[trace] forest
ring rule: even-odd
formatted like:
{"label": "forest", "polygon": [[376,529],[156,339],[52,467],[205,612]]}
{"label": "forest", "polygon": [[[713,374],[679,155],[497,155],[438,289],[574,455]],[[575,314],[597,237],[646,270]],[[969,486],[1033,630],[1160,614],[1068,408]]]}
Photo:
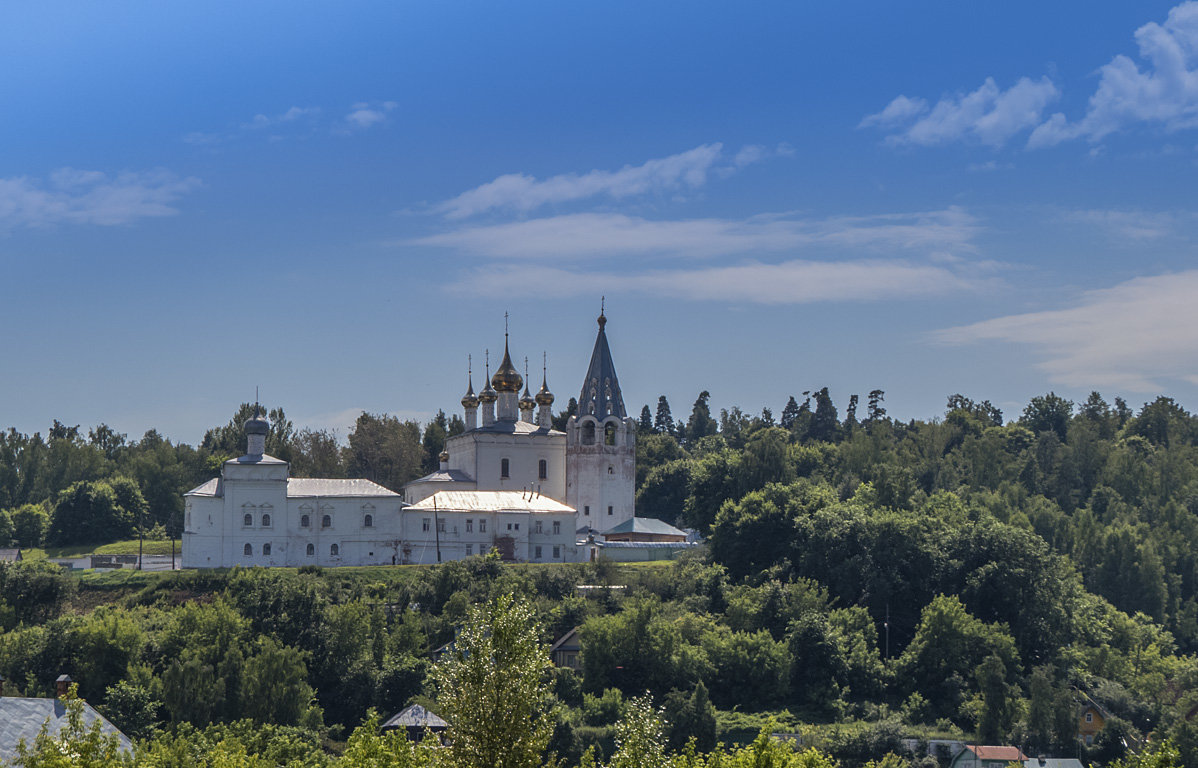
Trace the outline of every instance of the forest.
{"label": "forest", "polygon": [[[493,555],[427,568],[72,574],[35,558],[0,566],[0,668],[8,694],[44,695],[64,670],[78,682],[80,695],[145,743],[237,741],[269,765],[322,764],[349,749],[373,709],[385,718],[412,701],[441,707],[434,654],[462,634],[474,610],[510,594],[527,605],[542,648],[577,626],[583,646],[581,670],[543,669],[553,726],[538,758],[566,765],[621,764],[620,733],[649,710],[661,713],[660,747],[671,760],[709,759],[719,742],[751,750],[761,729],[801,733],[806,744],[843,766],[923,764],[903,747],[903,739],[961,738],[1108,765],[1172,745],[1182,766],[1198,763],[1198,420],[1166,396],[1133,408],[1095,393],[1078,405],[1051,393],[1035,398],[1012,420],[990,403],[953,394],[939,419],[903,422],[887,417],[884,392],[870,392],[860,418],[855,395],[841,413],[825,388],[752,416],[735,407],[712,414],[707,391],[676,421],[665,398],[639,412],[637,513],[699,530],[708,542],[702,552],[665,565],[503,565]],[[248,405],[194,448],[151,433],[134,442],[102,425],[87,432],[55,423],[46,437],[8,432],[0,438],[0,536],[26,548],[127,538],[139,527],[176,534],[182,491],[215,475],[222,460],[238,454]],[[393,488],[427,470],[460,421],[440,414],[426,425],[364,413],[343,443],[327,432],[296,430],[276,407],[267,452],[291,461],[294,475],[366,477]],[[1078,744],[1077,715],[1082,703],[1094,703],[1110,716],[1092,746]],[[282,743],[307,743],[302,755]]]}

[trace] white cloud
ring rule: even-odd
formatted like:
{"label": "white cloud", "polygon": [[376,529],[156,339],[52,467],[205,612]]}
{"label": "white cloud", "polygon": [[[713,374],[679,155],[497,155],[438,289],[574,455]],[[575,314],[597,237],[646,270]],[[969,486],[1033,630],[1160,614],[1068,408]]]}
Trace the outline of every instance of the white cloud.
{"label": "white cloud", "polygon": [[293,106],[284,112],[276,115],[257,114],[250,122],[243,125],[243,129],[263,129],[286,123],[291,123],[306,117],[317,117],[321,111],[319,107],[303,107]]}
{"label": "white cloud", "polygon": [[1044,147],[1080,137],[1095,142],[1116,131],[1136,123],[1154,123],[1170,131],[1198,127],[1198,2],[1183,2],[1171,9],[1164,24],[1151,22],[1139,28],[1135,34],[1141,57],[1145,60],[1143,69],[1128,56],[1118,55],[1099,70],[1100,80],[1096,92],[1091,96],[1086,114],[1078,121],[1071,124],[1062,112],[1054,114],[1034,131],[1029,140],[1029,147]]}
{"label": "white cloud", "polygon": [[558,295],[590,295],[598,291],[640,293],[657,297],[765,304],[792,304],[831,301],[866,301],[913,298],[975,290],[982,284],[943,267],[896,260],[855,260],[839,262],[792,260],[774,264],[751,262],[735,265],[646,271],[627,273],[578,271],[522,265],[480,269],[452,287],[456,292],[472,294],[492,294],[496,292],[518,296],[538,296],[546,284],[553,284]]}
{"label": "white cloud", "polygon": [[1177,223],[1177,217],[1170,213],[1127,210],[1108,210],[1095,209],[1067,211],[1063,215],[1064,220],[1068,222],[1101,229],[1110,234],[1133,240],[1155,239],[1172,234]]}
{"label": "white cloud", "polygon": [[938,332],[936,339],[953,344],[1000,342],[1027,345],[1045,358],[1039,365],[1054,383],[1081,388],[1109,388],[1138,392],[1160,392],[1164,380],[1183,380],[1198,383],[1198,301],[1198,270],[1137,278],[1110,288],[1086,292],[1076,307],[1001,317]]}
{"label": "white cloud", "polygon": [[43,182],[25,177],[0,178],[0,230],[10,230],[19,226],[39,227],[62,223],[110,226],[124,224],[143,218],[169,216],[178,213],[173,203],[201,183],[194,177],[181,178],[167,171],[127,172],[112,176],[99,172],[64,168],[51,174],[48,180]]}
{"label": "white cloud", "polygon": [[1035,81],[1025,77],[1004,91],[990,77],[979,88],[967,94],[944,97],[928,112],[926,101],[899,96],[880,112],[863,119],[859,127],[876,127],[898,131],[886,137],[890,144],[934,145],[958,141],[974,141],[993,147],[1000,147],[1015,135],[1040,123],[1047,106],[1060,95],[1056,87],[1047,77]]}
{"label": "white cloud", "polygon": [[925,251],[974,252],[973,238],[981,227],[974,217],[960,208],[906,214],[808,219],[787,215],[765,215],[743,220],[703,219],[657,221],[616,213],[579,213],[492,225],[474,226],[416,239],[413,243],[448,248],[484,257],[511,259],[572,258],[649,255],[703,257],[779,252],[806,247],[853,249],[921,249]]}
{"label": "white cloud", "polygon": [[366,129],[386,121],[388,113],[394,111],[398,105],[393,101],[386,101],[379,104],[372,104],[365,102],[360,102],[353,105],[350,112],[345,117],[346,124],[354,129]]}
{"label": "white cloud", "polygon": [[[617,199],[653,192],[687,187],[696,188],[705,185],[708,174],[721,157],[722,146],[719,142],[704,145],[668,157],[650,160],[638,166],[627,165],[616,171],[593,170],[585,174],[562,174],[543,180],[520,173],[502,175],[492,181],[465,192],[437,206],[435,210],[451,219],[463,218],[494,209],[507,209],[526,212],[547,204],[562,203],[601,195]],[[747,149],[746,164],[764,152],[759,148]]]}

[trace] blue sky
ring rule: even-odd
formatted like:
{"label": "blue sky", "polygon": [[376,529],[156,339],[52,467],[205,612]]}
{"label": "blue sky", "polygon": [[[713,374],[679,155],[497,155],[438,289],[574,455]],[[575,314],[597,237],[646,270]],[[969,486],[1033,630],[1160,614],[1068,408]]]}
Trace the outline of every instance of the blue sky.
{"label": "blue sky", "polygon": [[1081,400],[1093,388],[1138,404],[1164,393],[1193,408],[1198,390],[1198,184],[1198,3],[907,2],[777,3],[561,3],[47,3],[5,5],[0,19],[0,424],[41,431],[54,419],[90,426],[103,421],[136,437],[149,427],[193,443],[259,388],[299,424],[345,430],[361,409],[420,418],[458,406],[467,359],[502,350],[503,312],[511,312],[512,352],[536,368],[547,351],[551,387],[563,401],[581,387],[600,297],[606,294],[611,344],[630,412],[666,393],[677,416],[706,388],[714,406],[780,410],[788,395],[828,385],[842,410],[850,394],[884,388],[892,416],[933,418],[951,392],[994,401],[1013,418],[1029,397],[1051,390]]}

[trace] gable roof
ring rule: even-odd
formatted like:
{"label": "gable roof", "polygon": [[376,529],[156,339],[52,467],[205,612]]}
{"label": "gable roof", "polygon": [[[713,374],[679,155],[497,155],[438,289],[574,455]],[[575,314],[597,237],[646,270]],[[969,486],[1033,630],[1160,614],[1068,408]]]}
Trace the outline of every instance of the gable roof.
{"label": "gable roof", "polygon": [[686,536],[685,532],[658,519],[633,517],[604,532],[604,535],[617,534],[627,534],[631,533],[646,534]]}
{"label": "gable roof", "polygon": [[570,630],[560,638],[550,647],[549,652],[552,653],[568,643],[571,639],[578,640],[578,628],[576,627]]}
{"label": "gable roof", "polygon": [[[10,697],[0,697],[0,763],[15,757],[18,743],[23,739],[30,747],[44,724],[49,719],[49,732],[56,736],[67,724],[67,709],[63,699]],[[122,752],[132,752],[132,741],[88,704],[83,703],[83,725],[89,729],[94,722],[99,722],[101,732],[106,735],[117,735]]]}
{"label": "gable roof", "polygon": [[973,752],[978,759],[985,760],[1012,762],[1023,762],[1026,758],[1019,747],[1009,746],[999,746],[967,745],[966,750]]}
{"label": "gable roof", "polygon": [[509,491],[442,490],[407,507],[408,511],[431,511],[435,508],[439,511],[482,511],[540,513],[576,513],[573,508],[544,495],[535,495],[530,499],[527,492]]}
{"label": "gable roof", "polygon": [[406,486],[428,482],[474,482],[474,479],[467,473],[458,469],[439,469],[404,485]]}
{"label": "gable roof", "polygon": [[424,728],[443,729],[448,727],[448,723],[443,719],[420,705],[414,703],[393,716],[380,727],[383,729],[402,728]]}
{"label": "gable roof", "polygon": [[21,561],[23,558],[22,553],[20,548],[4,548],[0,550],[0,562],[14,562]]}
{"label": "gable roof", "polygon": [[[392,497],[400,495],[370,480],[360,479],[287,478],[287,498],[315,497]],[[185,493],[184,496],[223,497],[223,479],[214,478]]]}

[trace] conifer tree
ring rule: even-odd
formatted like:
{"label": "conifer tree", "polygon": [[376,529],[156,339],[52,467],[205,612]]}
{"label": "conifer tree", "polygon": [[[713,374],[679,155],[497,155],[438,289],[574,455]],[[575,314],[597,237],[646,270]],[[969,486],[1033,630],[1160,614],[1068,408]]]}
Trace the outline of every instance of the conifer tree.
{"label": "conifer tree", "polygon": [[638,425],[638,430],[640,434],[648,434],[654,431],[652,415],[648,406],[644,405],[640,413]]}
{"label": "conifer tree", "polygon": [[673,434],[675,427],[668,401],[665,395],[661,395],[658,400],[656,414],[654,424],[654,430],[659,433],[666,434]]}
{"label": "conifer tree", "polygon": [[799,407],[795,399],[792,394],[789,398],[782,412],[780,426],[785,429],[790,430],[793,426],[799,412]]}

